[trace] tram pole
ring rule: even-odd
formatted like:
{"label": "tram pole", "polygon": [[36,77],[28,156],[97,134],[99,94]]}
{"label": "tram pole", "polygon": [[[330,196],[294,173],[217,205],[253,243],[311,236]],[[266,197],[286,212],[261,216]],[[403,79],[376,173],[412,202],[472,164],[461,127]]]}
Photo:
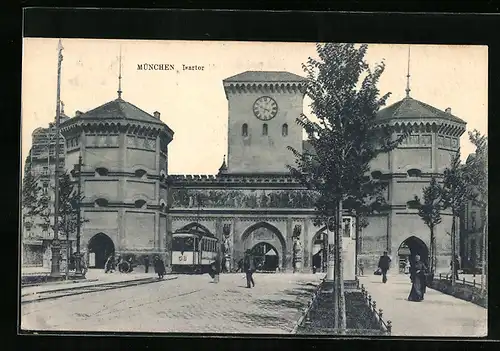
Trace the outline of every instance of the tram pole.
{"label": "tram pole", "polygon": [[82,157],[80,154],[79,160],[75,170],[78,174],[77,193],[77,197],[78,203],[77,201],[76,226],[77,224],[76,231],[76,248],[75,261],[76,269],[75,273],[78,277],[82,275],[81,257],[80,246],[81,224],[81,175],[82,161]]}
{"label": "tram pole", "polygon": [[55,179],[55,189],[54,212],[54,236],[51,247],[52,254],[51,271],[51,277],[58,278],[61,276],[60,270],[61,244],[58,237],[59,225],[59,173],[60,133],[60,118],[61,108],[60,93],[61,73],[61,69],[63,57],[62,52],[63,48],[61,40],[59,38],[58,49],[57,83],[56,104],[56,133],[55,156],[55,167],[54,171]]}

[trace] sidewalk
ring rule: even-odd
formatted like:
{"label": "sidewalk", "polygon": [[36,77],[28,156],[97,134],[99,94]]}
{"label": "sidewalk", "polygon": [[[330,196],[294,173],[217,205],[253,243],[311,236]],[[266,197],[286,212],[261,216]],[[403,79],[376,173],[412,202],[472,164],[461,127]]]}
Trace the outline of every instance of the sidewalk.
{"label": "sidewalk", "polygon": [[424,302],[408,302],[407,298],[411,289],[411,283],[408,275],[400,274],[388,275],[388,283],[382,284],[380,276],[371,275],[359,277],[360,282],[376,302],[378,308],[383,310],[383,320],[392,320],[392,336],[431,336],[454,337],[481,337],[487,335],[487,310],[472,303],[452,297],[427,287]]}
{"label": "sidewalk", "polygon": [[117,272],[105,274],[103,269],[89,269],[86,275],[86,279],[76,281],[71,280],[67,282],[58,282],[41,284],[36,286],[21,287],[21,295],[34,294],[41,292],[62,289],[79,287],[91,285],[108,283],[132,281],[142,279],[149,278],[153,279],[157,276],[152,272],[146,274],[142,272],[123,273]]}

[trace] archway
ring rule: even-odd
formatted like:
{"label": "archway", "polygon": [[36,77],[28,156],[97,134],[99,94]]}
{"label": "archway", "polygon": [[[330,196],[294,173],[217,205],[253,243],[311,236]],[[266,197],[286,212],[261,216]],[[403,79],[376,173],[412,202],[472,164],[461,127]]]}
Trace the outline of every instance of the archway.
{"label": "archway", "polygon": [[328,236],[327,237],[326,227],[324,227],[315,234],[311,243],[311,270],[318,272],[326,272],[327,254],[325,248],[327,244]]}
{"label": "archway", "polygon": [[424,264],[428,265],[429,255],[429,251],[426,244],[420,239],[414,236],[411,236],[402,242],[398,250],[398,259],[399,267],[400,271],[403,271],[407,260],[411,263],[416,255],[420,256],[421,260]]}
{"label": "archway", "polygon": [[266,272],[275,272],[279,265],[280,259],[279,254],[276,248],[272,245],[265,242],[261,242],[253,246],[251,250],[253,255],[256,259],[258,266],[258,270]]}
{"label": "archway", "polygon": [[[262,243],[268,244],[268,246],[273,248],[277,256],[278,263],[278,267],[282,269],[286,269],[286,260],[282,259],[286,257],[286,243],[282,234],[276,227],[266,222],[260,222],[251,226],[245,230],[241,237],[241,241],[243,245],[243,250],[240,258],[243,258],[243,254],[246,250],[250,250]],[[269,260],[273,260],[270,257]]]}
{"label": "archway", "polygon": [[[92,237],[89,241],[88,246],[88,250],[89,254],[94,256],[94,268],[104,268],[107,258],[112,254],[114,254],[115,250],[113,242],[110,237],[103,233],[98,233]],[[89,260],[89,266],[91,266],[91,260]]]}

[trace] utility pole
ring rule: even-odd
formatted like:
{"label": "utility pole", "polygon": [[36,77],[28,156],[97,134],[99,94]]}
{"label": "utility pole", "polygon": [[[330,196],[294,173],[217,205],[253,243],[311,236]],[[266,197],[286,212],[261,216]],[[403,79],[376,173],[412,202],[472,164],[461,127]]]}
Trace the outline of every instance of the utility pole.
{"label": "utility pole", "polygon": [[60,95],[61,69],[63,57],[62,52],[63,48],[61,40],[59,39],[58,48],[57,84],[56,119],[56,133],[55,156],[55,188],[54,211],[54,238],[52,241],[51,249],[52,253],[51,272],[51,277],[58,278],[60,277],[60,266],[61,244],[58,237],[59,225],[59,172],[60,134],[60,112],[61,114]]}
{"label": "utility pole", "polygon": [[81,258],[80,245],[81,223],[81,177],[82,161],[82,157],[80,154],[78,164],[75,170],[78,172],[77,194],[78,198],[77,211],[76,245],[75,263],[76,265],[76,276],[82,276]]}

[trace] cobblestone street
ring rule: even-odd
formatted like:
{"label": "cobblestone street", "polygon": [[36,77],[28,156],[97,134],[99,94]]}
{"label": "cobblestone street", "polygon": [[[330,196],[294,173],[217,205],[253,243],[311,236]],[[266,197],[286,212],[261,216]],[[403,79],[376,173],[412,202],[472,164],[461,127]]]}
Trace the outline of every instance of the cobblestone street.
{"label": "cobblestone street", "polygon": [[179,275],[178,279],[146,285],[79,295],[25,305],[21,306],[21,328],[25,330],[127,332],[180,332],[223,333],[291,333],[300,317],[315,286],[319,283],[324,274],[254,274],[256,286],[251,289],[246,289],[246,282],[243,274],[220,275],[220,282],[214,285],[208,275],[198,276]]}

